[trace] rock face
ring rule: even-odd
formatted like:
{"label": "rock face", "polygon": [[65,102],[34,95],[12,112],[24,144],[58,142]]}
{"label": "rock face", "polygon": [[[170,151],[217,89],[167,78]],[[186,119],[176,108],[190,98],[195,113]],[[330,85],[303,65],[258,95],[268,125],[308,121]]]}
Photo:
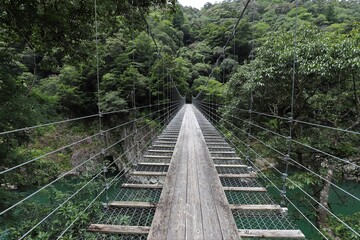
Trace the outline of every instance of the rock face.
{"label": "rock face", "polygon": [[[356,166],[349,164],[342,166],[344,174],[344,179],[353,181],[360,182],[360,170]],[[349,161],[358,165],[360,165],[360,157],[356,157],[358,158],[349,159]]]}
{"label": "rock face", "polygon": [[155,184],[162,185],[163,185],[165,181],[165,177],[163,176],[156,177],[144,176],[132,176],[128,178],[128,182],[143,184],[152,184],[157,185]]}
{"label": "rock face", "polygon": [[[142,161],[143,155],[147,147],[146,145],[150,142],[153,136],[150,127],[142,125],[135,126],[133,123],[128,125],[116,131],[106,132],[102,137],[94,138],[76,146],[72,149],[71,162],[72,167],[82,165],[75,170],[79,173],[86,172],[95,172],[103,166],[105,159],[108,163],[114,162],[118,171],[125,170],[138,162]],[[93,157],[90,164],[85,164],[81,165],[82,163]],[[99,154],[103,149],[105,149],[104,154]],[[118,142],[119,143],[110,148],[108,147]]]}

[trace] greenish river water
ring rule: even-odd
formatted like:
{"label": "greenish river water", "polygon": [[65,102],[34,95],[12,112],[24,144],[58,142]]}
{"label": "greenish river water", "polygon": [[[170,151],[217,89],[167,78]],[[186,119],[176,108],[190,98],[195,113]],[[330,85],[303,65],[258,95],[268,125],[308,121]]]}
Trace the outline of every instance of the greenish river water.
{"label": "greenish river water", "polygon": [[[334,213],[339,216],[343,215],[348,216],[358,212],[360,212],[360,205],[358,201],[350,197],[338,189],[336,191],[332,187],[329,198],[330,206]],[[310,203],[316,205],[312,200],[304,196],[300,190],[293,190],[289,189],[287,195],[293,203],[313,221],[315,220],[314,209],[310,207]],[[300,215],[290,204],[288,205],[289,211],[289,215],[294,221],[296,225],[307,237],[307,239],[311,239],[318,240],[322,239],[315,229],[303,218]],[[338,186],[349,192],[359,198],[360,198],[360,184],[352,181],[346,181],[338,184]],[[40,193],[30,200],[39,203],[47,203],[51,201],[46,192]],[[73,189],[69,189],[68,184],[59,183],[54,186],[56,190],[64,193],[73,191]],[[273,188],[269,188],[269,192],[279,203],[280,201],[279,192]],[[109,190],[109,197],[114,196],[117,192],[116,187]],[[100,200],[105,202],[105,196]],[[75,180],[71,180],[72,184],[76,183]],[[0,226],[3,230],[5,226]],[[120,185],[116,184],[117,188]]]}
{"label": "greenish river water", "polygon": [[[329,205],[333,213],[341,218],[344,216],[350,216],[356,213],[360,212],[360,203],[355,199],[351,197],[342,191],[334,187],[332,187],[330,191],[329,200]],[[287,195],[294,204],[300,210],[315,224],[315,212],[314,207],[311,207],[311,205],[317,207],[315,202],[305,195],[301,190],[295,189],[289,189]],[[295,208],[290,204],[288,204],[289,214],[292,218],[297,227],[303,232],[308,239],[315,240],[319,240],[323,239],[321,236],[307,220],[303,218]],[[345,181],[337,184],[341,188],[355,196],[360,198],[360,184],[352,181]],[[269,190],[270,194],[280,202],[279,192],[273,188]],[[308,188],[304,190],[308,192]],[[339,226],[342,223],[338,222]]]}

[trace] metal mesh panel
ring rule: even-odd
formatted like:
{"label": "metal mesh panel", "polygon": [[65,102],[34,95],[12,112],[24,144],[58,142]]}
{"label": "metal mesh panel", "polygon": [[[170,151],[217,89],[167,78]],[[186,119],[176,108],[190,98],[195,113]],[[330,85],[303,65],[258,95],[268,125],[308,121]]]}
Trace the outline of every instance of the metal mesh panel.
{"label": "metal mesh panel", "polygon": [[230,153],[232,152],[227,153],[223,152],[212,152],[214,151],[210,152],[212,157],[229,157],[231,158],[238,157],[236,153]]}
{"label": "metal mesh panel", "polygon": [[277,211],[259,211],[253,210],[249,211],[243,210],[233,210],[233,215],[238,229],[261,229],[284,230],[290,230],[295,228],[293,224],[289,218]]}
{"label": "metal mesh panel", "polygon": [[147,163],[170,163],[171,159],[172,158],[144,158],[142,162]]}
{"label": "metal mesh panel", "polygon": [[270,240],[294,240],[294,238],[248,238],[242,237],[241,240],[265,240],[263,239]]}
{"label": "metal mesh panel", "polygon": [[173,151],[175,147],[175,144],[170,145],[166,144],[156,144],[155,146],[151,146],[151,149],[154,150],[169,150]]}
{"label": "metal mesh panel", "polygon": [[225,145],[211,146],[212,145],[208,146],[209,150],[212,151],[224,151],[222,152],[230,151],[234,151],[234,149],[228,146]]}
{"label": "metal mesh panel", "polygon": [[262,187],[262,186],[258,180],[253,178],[234,178],[220,177],[221,182],[223,186],[228,187]]}
{"label": "metal mesh panel", "polygon": [[118,193],[115,194],[114,198],[111,198],[115,201],[128,201],[147,202],[158,202],[160,198],[161,193],[161,189],[145,189],[125,188],[120,188]]}
{"label": "metal mesh panel", "polygon": [[113,225],[132,226],[151,226],[152,221],[155,213],[155,208],[138,208],[110,207],[93,223]]}
{"label": "metal mesh panel", "polygon": [[211,143],[209,144],[208,142],[208,147],[210,148],[225,147],[229,147],[228,143]]}
{"label": "metal mesh panel", "polygon": [[273,200],[267,192],[250,192],[230,191],[225,191],[225,194],[230,204],[245,204],[249,205],[268,204],[275,204]]}
{"label": "metal mesh panel", "polygon": [[216,167],[218,174],[248,174],[249,172],[250,171],[246,168],[234,167]]}
{"label": "metal mesh panel", "polygon": [[136,171],[140,171],[157,172],[167,172],[169,166],[165,165],[161,166],[142,165],[137,165],[136,170]]}
{"label": "metal mesh panel", "polygon": [[227,160],[213,159],[214,164],[229,165],[239,165],[244,164],[243,161],[239,160]]}
{"label": "metal mesh panel", "polygon": [[147,235],[136,235],[116,234],[110,235],[112,234],[107,234],[93,233],[87,232],[80,238],[78,239],[89,240],[95,240],[99,239],[106,240],[145,240],[147,239]]}
{"label": "metal mesh panel", "polygon": [[153,151],[149,151],[145,153],[145,157],[146,155],[145,159],[147,156],[165,156],[167,157],[172,156],[173,153],[171,152],[161,152]]}

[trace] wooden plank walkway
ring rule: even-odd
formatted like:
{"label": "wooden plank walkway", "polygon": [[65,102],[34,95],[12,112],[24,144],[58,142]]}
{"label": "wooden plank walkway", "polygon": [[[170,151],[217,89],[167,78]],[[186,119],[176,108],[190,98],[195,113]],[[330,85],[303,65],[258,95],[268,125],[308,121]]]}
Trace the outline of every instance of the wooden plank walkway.
{"label": "wooden plank walkway", "polygon": [[107,205],[102,216],[89,226],[88,231],[97,239],[105,239],[109,234],[118,235],[120,239],[142,239],[146,238],[155,240],[168,239],[210,239],[273,238],[300,239],[306,238],[301,231],[296,229],[286,214],[287,210],[276,204],[261,183],[256,180],[256,173],[237,155],[235,146],[230,146],[225,140],[226,136],[221,135],[219,131],[206,119],[206,112],[202,112],[191,105],[186,105],[173,115],[174,117],[145,153],[142,162],[135,164],[129,175],[121,185],[118,192]]}
{"label": "wooden plank walkway", "polygon": [[239,234],[229,205],[208,148],[194,112],[192,105],[185,105],[185,113],[180,132],[170,164],[161,196],[155,214],[148,237],[148,239],[158,240],[165,239],[239,239]]}

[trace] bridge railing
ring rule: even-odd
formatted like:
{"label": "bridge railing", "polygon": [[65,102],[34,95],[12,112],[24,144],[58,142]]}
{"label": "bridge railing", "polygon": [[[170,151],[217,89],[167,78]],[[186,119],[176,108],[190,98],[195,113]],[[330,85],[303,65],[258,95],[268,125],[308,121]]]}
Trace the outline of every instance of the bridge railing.
{"label": "bridge railing", "polygon": [[[345,188],[333,179],[328,179],[326,173],[318,172],[297,159],[295,153],[291,152],[288,155],[286,145],[289,141],[294,143],[293,149],[296,149],[298,144],[304,151],[309,151],[315,156],[323,156],[332,160],[331,164],[338,166],[345,166],[354,170],[359,170],[359,166],[358,162],[338,156],[320,148],[312,146],[294,137],[290,138],[263,125],[259,121],[256,115],[279,119],[286,121],[290,119],[272,114],[258,112],[251,109],[245,109],[235,108],[238,115],[225,110],[233,107],[222,105],[210,100],[214,99],[208,96],[208,99],[195,100],[193,102],[196,106],[206,117],[223,135],[227,140],[248,163],[261,175],[258,175],[276,189],[281,197],[283,205],[288,204],[294,208],[323,238],[328,239],[329,235],[315,223],[313,212],[321,209],[341,225],[355,236],[360,236],[356,226],[346,220],[327,205],[315,197],[313,192],[306,188],[300,181],[284,174],[284,165],[288,163],[292,167],[301,171],[311,176],[309,179],[327,184],[336,192],[341,192],[341,194],[349,199],[351,203],[358,205],[360,201],[360,196],[347,188]],[[324,125],[303,121],[299,121],[295,119],[294,122],[317,128],[339,132],[355,136],[359,136],[359,132],[330,127]],[[294,189],[286,193],[282,185],[285,185]],[[300,203],[296,192],[307,201]],[[303,210],[310,207],[310,212]],[[269,174],[269,168],[273,174]]]}
{"label": "bridge railing", "polygon": [[[116,118],[116,115],[128,115],[129,120],[120,124],[103,129],[98,132],[44,153],[29,159],[0,170],[0,180],[8,186],[17,184],[10,181],[14,177],[26,173],[37,179],[37,172],[44,169],[36,169],[39,162],[46,162],[50,163],[56,158],[70,152],[87,144],[95,145],[88,157],[82,157],[69,169],[54,178],[50,178],[42,185],[14,200],[1,206],[0,215],[1,222],[5,223],[8,230],[0,233],[0,238],[14,238],[23,239],[29,237],[36,237],[47,232],[52,232],[51,238],[61,238],[79,219],[84,218],[84,213],[92,206],[100,201],[108,201],[108,192],[112,185],[117,182],[129,172],[145,150],[159,133],[182,107],[185,100],[174,87],[169,88],[168,95],[162,102],[150,105],[110,112],[105,112],[97,114],[11,130],[0,133],[1,136],[15,135],[22,132],[29,134],[40,129],[52,128],[63,125],[89,119],[95,121],[97,117],[103,120],[108,117]],[[56,224],[64,221],[59,219],[67,209],[74,205],[77,210],[71,220],[54,231]],[[71,181],[77,183],[62,193],[60,198],[56,197],[57,188],[68,183],[69,176],[74,176],[75,172],[78,177],[71,177]],[[15,217],[19,219],[13,227],[8,220]],[[27,213],[25,217],[20,217],[22,212]],[[111,162],[106,158],[112,156]],[[61,139],[55,139],[60,142],[65,142]],[[86,201],[87,205],[79,204]],[[42,200],[46,202],[41,204]]]}

